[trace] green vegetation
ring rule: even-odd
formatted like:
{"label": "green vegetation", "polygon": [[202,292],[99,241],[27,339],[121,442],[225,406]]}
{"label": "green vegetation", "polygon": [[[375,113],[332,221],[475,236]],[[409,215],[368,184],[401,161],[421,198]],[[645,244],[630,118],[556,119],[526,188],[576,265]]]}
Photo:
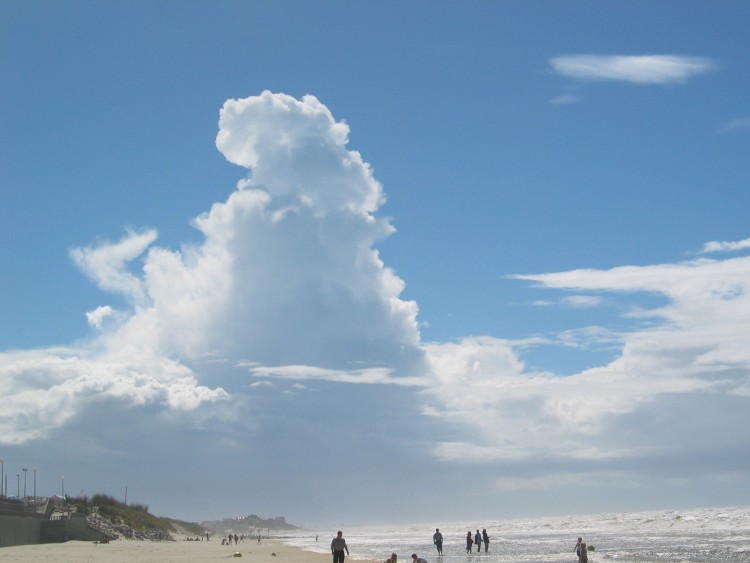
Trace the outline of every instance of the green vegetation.
{"label": "green vegetation", "polygon": [[201,535],[205,532],[200,525],[162,517],[153,516],[148,511],[148,506],[137,504],[126,505],[110,495],[96,494],[90,498],[86,496],[67,499],[69,504],[75,506],[77,512],[85,514],[89,516],[95,513],[102,518],[116,524],[123,524],[129,526],[135,530],[155,529],[168,534],[177,532],[197,535]]}

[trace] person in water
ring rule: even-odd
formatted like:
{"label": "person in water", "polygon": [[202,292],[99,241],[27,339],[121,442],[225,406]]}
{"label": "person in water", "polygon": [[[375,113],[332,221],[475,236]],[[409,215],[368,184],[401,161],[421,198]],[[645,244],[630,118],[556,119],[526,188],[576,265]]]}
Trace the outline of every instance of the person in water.
{"label": "person in water", "polygon": [[443,537],[439,530],[439,529],[436,528],[436,532],[433,536],[433,542],[437,549],[437,551],[438,555],[442,555],[442,551]]}
{"label": "person in water", "polygon": [[472,552],[472,548],[473,542],[471,531],[467,531],[466,544],[466,549],[467,553],[471,553]]}
{"label": "person in water", "polygon": [[482,537],[484,544],[484,548],[486,554],[488,552],[489,540],[490,539],[485,528],[482,531]]}
{"label": "person in water", "polygon": [[588,563],[587,548],[586,542],[582,542],[580,546],[579,558],[578,559],[579,563]]}
{"label": "person in water", "polygon": [[428,563],[425,559],[418,557],[416,553],[415,552],[412,556],[413,563]]}
{"label": "person in water", "polygon": [[397,563],[397,555],[396,553],[392,553],[390,557],[387,559],[386,559],[384,563]]}

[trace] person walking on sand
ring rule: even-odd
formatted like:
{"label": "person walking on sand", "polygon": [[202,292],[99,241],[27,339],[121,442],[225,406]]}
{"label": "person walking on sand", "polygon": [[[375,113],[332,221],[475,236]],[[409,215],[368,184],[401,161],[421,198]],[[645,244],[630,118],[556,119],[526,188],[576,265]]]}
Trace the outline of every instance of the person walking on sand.
{"label": "person walking on sand", "polygon": [[436,528],[436,532],[433,536],[433,542],[437,549],[437,551],[438,555],[442,555],[442,551],[443,537],[439,530],[439,529]]}
{"label": "person walking on sand", "polygon": [[482,537],[478,529],[477,528],[474,538],[474,543],[476,544],[477,548],[477,553],[481,553],[481,549]]}
{"label": "person walking on sand", "polygon": [[489,540],[490,539],[485,528],[482,531],[482,537],[484,544],[485,553],[487,553],[488,552]]}
{"label": "person walking on sand", "polygon": [[467,532],[466,543],[466,549],[467,553],[471,553],[472,552],[472,548],[473,542],[472,535],[470,531]]}
{"label": "person walking on sand", "polygon": [[428,563],[425,559],[418,557],[416,553],[415,552],[412,556],[413,563]]}
{"label": "person walking on sand", "polygon": [[331,543],[331,549],[333,557],[333,563],[344,563],[344,551],[348,557],[349,554],[348,547],[344,538],[342,531],[337,531],[337,537],[334,538]]}

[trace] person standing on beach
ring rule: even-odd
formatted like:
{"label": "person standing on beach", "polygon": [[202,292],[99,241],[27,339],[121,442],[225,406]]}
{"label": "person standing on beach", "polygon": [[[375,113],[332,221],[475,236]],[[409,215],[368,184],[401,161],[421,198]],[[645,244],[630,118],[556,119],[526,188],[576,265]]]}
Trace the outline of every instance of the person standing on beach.
{"label": "person standing on beach", "polygon": [[481,549],[482,537],[478,529],[477,528],[474,538],[474,542],[477,546],[477,553],[481,552]]}
{"label": "person standing on beach", "polygon": [[485,553],[489,552],[488,551],[489,541],[489,537],[485,528],[482,531],[482,538],[484,543],[485,549]]}
{"label": "person standing on beach", "polygon": [[348,547],[344,538],[342,531],[337,531],[337,537],[332,540],[331,545],[331,549],[333,557],[333,563],[344,563],[344,551],[348,557],[349,554]]}
{"label": "person standing on beach", "polygon": [[443,537],[439,530],[439,529],[436,528],[436,532],[433,536],[433,542],[437,549],[437,551],[438,555],[442,555],[442,551]]}
{"label": "person standing on beach", "polygon": [[467,553],[471,553],[472,551],[473,540],[472,539],[472,535],[470,531],[467,532],[466,543],[466,549]]}

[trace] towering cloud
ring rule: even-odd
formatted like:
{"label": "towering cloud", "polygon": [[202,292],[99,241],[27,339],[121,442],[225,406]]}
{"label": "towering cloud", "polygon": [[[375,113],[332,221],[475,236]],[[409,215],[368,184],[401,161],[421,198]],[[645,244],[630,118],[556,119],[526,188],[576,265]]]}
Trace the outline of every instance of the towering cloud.
{"label": "towering cloud", "polygon": [[3,355],[4,397],[34,413],[42,403],[52,407],[55,417],[38,417],[24,425],[8,417],[19,409],[2,409],[0,425],[19,441],[43,435],[46,429],[62,424],[97,395],[117,397],[131,404],[159,403],[169,408],[195,409],[203,403],[227,398],[221,387],[212,390],[197,383],[201,377],[222,386],[221,378],[193,372],[189,366],[208,358],[230,365],[265,367],[264,373],[306,378],[313,374],[337,374],[347,380],[386,381],[392,376],[415,375],[422,367],[416,304],[399,298],[405,283],[381,261],[374,245],[395,231],[389,221],[374,215],[384,201],[382,188],[358,152],[347,149],[349,126],[335,120],[328,109],[311,95],[298,100],[286,95],[265,92],[258,96],[226,102],[221,111],[216,145],[228,160],[247,169],[247,175],[227,198],[193,221],[204,240],[176,251],[158,247],[155,229],[129,230],[121,240],[71,250],[74,263],[104,291],[124,296],[131,307],[117,312],[107,303],[86,314],[91,325],[100,330],[96,338],[75,348]]}

